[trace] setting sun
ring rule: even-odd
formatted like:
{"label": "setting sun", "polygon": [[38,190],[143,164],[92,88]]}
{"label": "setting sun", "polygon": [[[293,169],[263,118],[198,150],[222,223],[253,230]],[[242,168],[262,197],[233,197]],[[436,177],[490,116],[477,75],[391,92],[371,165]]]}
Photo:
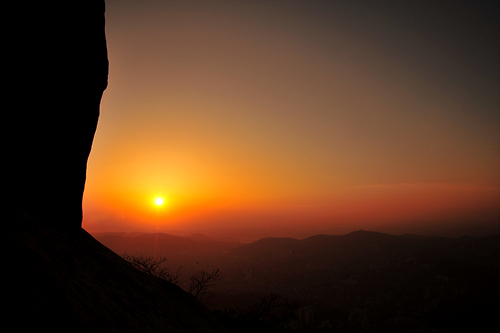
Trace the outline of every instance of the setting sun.
{"label": "setting sun", "polygon": [[159,206],[163,206],[165,201],[164,200],[164,199],[160,197],[156,197],[158,198],[155,198],[155,205]]}
{"label": "setting sun", "polygon": [[[84,227],[90,231],[170,230],[174,227],[187,232],[241,228],[262,228],[267,236],[284,236],[293,231],[305,237],[313,232],[340,233],[362,229],[406,233],[424,230],[429,233],[449,232],[467,225],[475,229],[489,229],[499,218],[500,115],[498,111],[497,34],[473,10],[454,17],[463,5],[443,11],[443,17],[421,9],[422,20],[415,20],[413,4],[400,4],[401,16],[391,5],[382,13],[368,5],[360,13],[359,4],[323,1],[300,1],[284,6],[280,1],[220,3],[204,6],[205,1],[180,2],[152,1],[107,1],[106,8],[107,45],[110,68],[109,83],[102,100],[98,128],[92,148],[85,185]],[[460,32],[475,31],[479,38]],[[385,22],[395,24],[393,32]]]}

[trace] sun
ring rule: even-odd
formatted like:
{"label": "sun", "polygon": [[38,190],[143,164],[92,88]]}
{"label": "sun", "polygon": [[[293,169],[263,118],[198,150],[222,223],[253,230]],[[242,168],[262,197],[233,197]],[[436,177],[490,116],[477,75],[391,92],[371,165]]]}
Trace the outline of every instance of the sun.
{"label": "sun", "polygon": [[154,202],[156,206],[163,206],[165,201],[164,200],[164,199],[160,197],[156,197],[158,198],[155,198]]}

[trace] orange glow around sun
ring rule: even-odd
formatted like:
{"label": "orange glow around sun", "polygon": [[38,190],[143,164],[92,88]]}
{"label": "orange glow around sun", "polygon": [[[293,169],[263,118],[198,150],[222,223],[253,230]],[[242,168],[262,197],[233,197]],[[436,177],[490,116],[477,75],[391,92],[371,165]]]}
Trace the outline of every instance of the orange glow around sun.
{"label": "orange glow around sun", "polygon": [[[491,76],[482,69],[498,64],[492,53],[490,65],[483,61],[493,44],[487,42],[481,50],[476,43],[456,54],[439,40],[426,42],[417,31],[403,39],[401,34],[407,27],[395,30],[393,38],[387,35],[386,25],[369,24],[358,20],[359,6],[340,5],[341,9],[324,12],[312,1],[305,13],[294,6],[283,6],[271,1],[261,6],[251,2],[221,3],[207,7],[180,2],[171,8],[168,2],[110,2],[106,14],[107,45],[110,67],[109,84],[103,96],[99,123],[88,164],[84,201],[84,228],[91,231],[136,231],[185,229],[271,227],[286,230],[301,227],[327,233],[333,227],[342,226],[344,231],[364,229],[380,232],[383,225],[397,225],[401,232],[412,232],[407,226],[464,225],[496,224],[500,216],[500,118],[497,95],[491,82],[498,82],[493,70]],[[477,55],[477,74],[469,60],[473,53]],[[352,19],[335,19],[347,10]],[[385,42],[363,35],[387,36]],[[414,46],[417,57],[406,57]],[[316,11],[323,19],[315,20]]]}

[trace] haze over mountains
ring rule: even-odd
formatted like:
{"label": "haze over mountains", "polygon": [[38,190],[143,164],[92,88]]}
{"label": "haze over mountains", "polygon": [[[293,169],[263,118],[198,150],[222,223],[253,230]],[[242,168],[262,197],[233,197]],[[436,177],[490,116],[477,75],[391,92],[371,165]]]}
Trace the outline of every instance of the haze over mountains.
{"label": "haze over mountains", "polygon": [[314,313],[314,324],[361,331],[368,329],[375,332],[400,331],[429,331],[433,329],[446,332],[459,327],[477,328],[489,322],[500,291],[500,236],[451,238],[429,237],[407,234],[399,236],[367,231],[356,231],[343,236],[317,235],[303,239],[285,238],[264,238],[250,244],[215,241],[207,237],[195,236],[197,240],[164,234],[120,235],[104,235],[96,238],[117,253],[129,253],[168,257],[168,265],[172,267],[183,266],[181,271],[186,277],[200,269],[221,268],[221,279],[215,288],[214,308],[224,309],[248,306],[267,293],[276,293],[312,309]]}

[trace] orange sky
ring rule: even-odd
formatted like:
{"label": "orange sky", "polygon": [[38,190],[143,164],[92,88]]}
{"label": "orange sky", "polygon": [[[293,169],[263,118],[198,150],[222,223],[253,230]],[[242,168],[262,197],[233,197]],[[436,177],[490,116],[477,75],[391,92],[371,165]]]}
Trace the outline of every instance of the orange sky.
{"label": "orange sky", "polygon": [[[109,84],[101,104],[101,115],[89,163],[84,205],[84,228],[90,231],[176,231],[234,227],[268,228],[284,234],[293,230],[329,232],[363,229],[400,232],[432,231],[432,226],[441,225],[441,231],[463,225],[494,226],[500,218],[500,158],[499,45],[498,24],[485,8],[473,9],[456,5],[374,4],[370,2],[280,1],[112,1],[107,1],[106,28],[110,66]],[[159,208],[153,204],[156,196],[164,197],[167,204]]]}

